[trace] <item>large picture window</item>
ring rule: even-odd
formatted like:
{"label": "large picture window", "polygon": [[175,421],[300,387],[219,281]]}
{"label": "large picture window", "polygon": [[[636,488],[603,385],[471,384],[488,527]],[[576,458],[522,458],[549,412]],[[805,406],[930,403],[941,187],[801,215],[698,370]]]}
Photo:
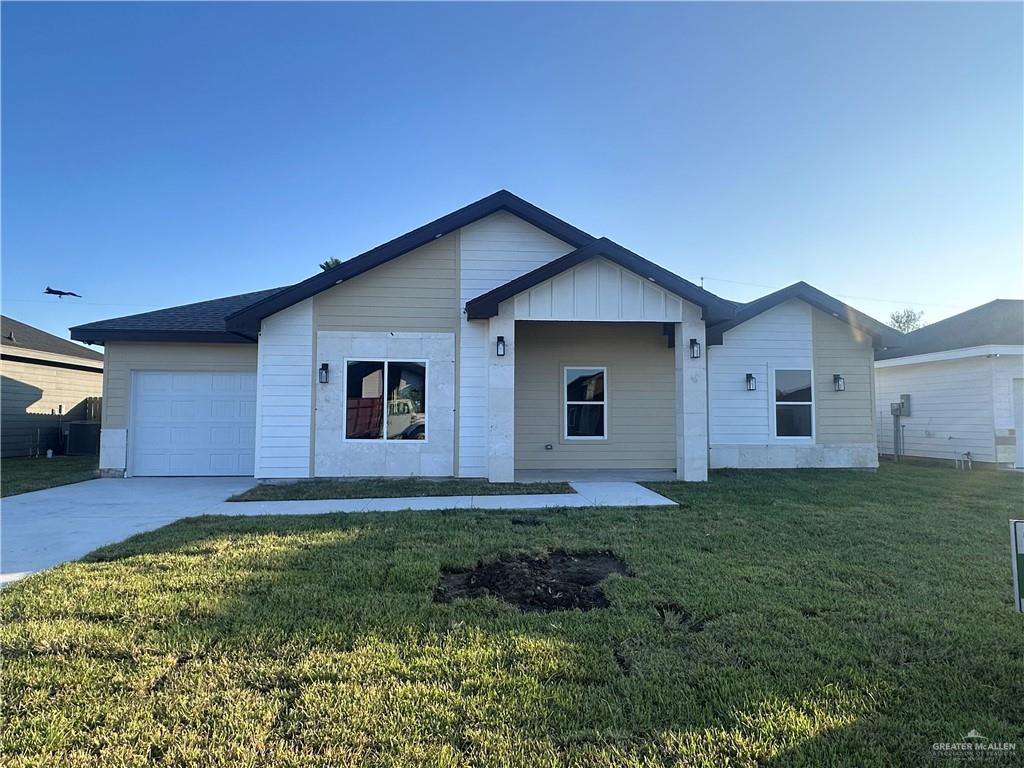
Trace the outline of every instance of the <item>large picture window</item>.
{"label": "large picture window", "polygon": [[607,439],[606,369],[602,367],[580,367],[565,367],[564,372],[564,402],[565,438],[570,440]]}
{"label": "large picture window", "polygon": [[426,440],[426,365],[422,362],[394,361],[387,360],[369,361],[358,360],[346,362],[346,420],[345,434],[347,440]]}
{"label": "large picture window", "polygon": [[776,369],[774,375],[775,401],[775,431],[776,437],[784,438],[801,437],[807,438],[812,436],[813,412],[812,374],[810,370],[792,370]]}

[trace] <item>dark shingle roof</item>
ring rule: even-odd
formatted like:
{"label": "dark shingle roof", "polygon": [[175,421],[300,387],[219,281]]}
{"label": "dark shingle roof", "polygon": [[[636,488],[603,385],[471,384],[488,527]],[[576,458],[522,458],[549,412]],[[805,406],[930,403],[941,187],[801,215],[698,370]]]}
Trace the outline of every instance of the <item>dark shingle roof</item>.
{"label": "dark shingle roof", "polygon": [[72,338],[90,343],[104,343],[109,340],[231,342],[251,342],[252,340],[226,330],[225,317],[253,303],[268,297],[284,289],[275,288],[267,290],[245,293],[128,316],[99,321],[70,328]]}
{"label": "dark shingle roof", "polygon": [[18,350],[31,350],[76,357],[92,361],[103,361],[102,354],[8,317],[0,315],[0,344],[6,353]]}
{"label": "dark shingle roof", "polygon": [[989,345],[1024,345],[1024,301],[998,299],[962,313],[926,326],[904,336],[899,348],[879,353],[876,357],[880,360]]}

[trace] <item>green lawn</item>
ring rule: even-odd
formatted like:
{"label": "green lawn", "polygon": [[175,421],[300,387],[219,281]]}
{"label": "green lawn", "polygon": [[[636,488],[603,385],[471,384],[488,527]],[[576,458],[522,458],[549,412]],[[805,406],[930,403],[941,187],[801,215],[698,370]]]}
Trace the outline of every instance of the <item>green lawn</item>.
{"label": "green lawn", "polygon": [[299,481],[291,483],[259,484],[245,492],[231,497],[228,501],[260,501],[381,498],[438,496],[460,496],[544,494],[575,493],[568,483],[560,482],[518,483],[492,483],[486,480],[427,480],[416,478],[389,478],[381,479]]}
{"label": "green lawn", "polygon": [[[563,510],[537,514],[543,525],[515,525],[516,513],[474,511],[244,518],[208,517],[179,522],[0,591],[0,638],[4,664],[0,692],[0,762],[6,766],[353,766],[357,765],[616,766],[894,766],[952,764],[932,759],[932,743],[957,741],[972,728],[996,741],[1017,742],[1017,756],[992,765],[1018,765],[1024,748],[1024,617],[1012,611],[1007,519],[1024,514],[1024,488],[1020,474],[885,465],[878,473],[831,471],[721,472],[706,484],[652,484],[684,504],[680,509]],[[539,553],[558,548],[615,552],[628,562],[631,576],[612,576],[605,586],[611,607],[584,612],[522,613],[492,598],[435,605],[431,598],[442,566],[470,566],[509,550]]]}
{"label": "green lawn", "polygon": [[57,456],[51,459],[41,458],[7,458],[0,460],[0,497],[4,497],[57,486],[80,482],[98,477],[98,456]]}

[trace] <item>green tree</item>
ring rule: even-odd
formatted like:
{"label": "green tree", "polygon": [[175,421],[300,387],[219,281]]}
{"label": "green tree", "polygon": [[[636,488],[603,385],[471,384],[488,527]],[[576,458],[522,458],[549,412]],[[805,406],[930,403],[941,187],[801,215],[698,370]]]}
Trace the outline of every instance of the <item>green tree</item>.
{"label": "green tree", "polygon": [[897,330],[903,333],[907,333],[921,328],[925,324],[922,320],[924,313],[923,311],[917,311],[911,308],[905,308],[903,310],[892,312],[890,316],[890,325]]}
{"label": "green tree", "polygon": [[335,257],[332,257],[327,260],[319,264],[320,268],[325,271],[333,268],[338,266],[343,263],[341,260]]}

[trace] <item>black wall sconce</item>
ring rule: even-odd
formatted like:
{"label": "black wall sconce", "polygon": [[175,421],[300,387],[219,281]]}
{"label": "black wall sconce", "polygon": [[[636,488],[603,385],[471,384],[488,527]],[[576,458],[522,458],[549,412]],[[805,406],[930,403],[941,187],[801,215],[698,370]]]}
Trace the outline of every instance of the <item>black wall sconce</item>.
{"label": "black wall sconce", "polygon": [[701,356],[701,345],[699,341],[695,338],[691,338],[689,342],[690,356],[693,359],[699,359]]}
{"label": "black wall sconce", "polygon": [[751,373],[747,373],[745,381],[746,381],[746,391],[756,391],[756,380],[755,376]]}
{"label": "black wall sconce", "polygon": [[506,352],[506,345],[504,336],[498,335],[496,343],[496,354],[499,358],[505,356]]}
{"label": "black wall sconce", "polygon": [[329,363],[322,363],[319,368],[318,377],[319,383],[324,384],[329,383]]}
{"label": "black wall sconce", "polygon": [[837,392],[841,392],[845,391],[845,381],[842,375],[837,373],[833,375],[833,379],[834,389]]}

